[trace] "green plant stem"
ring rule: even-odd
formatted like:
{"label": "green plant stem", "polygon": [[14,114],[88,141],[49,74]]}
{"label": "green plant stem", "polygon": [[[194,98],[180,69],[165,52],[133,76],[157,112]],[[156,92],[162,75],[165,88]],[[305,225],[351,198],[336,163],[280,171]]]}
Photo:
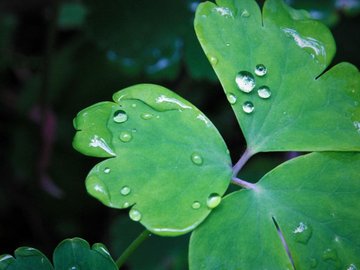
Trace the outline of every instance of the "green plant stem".
{"label": "green plant stem", "polygon": [[233,177],[236,177],[239,172],[249,159],[252,157],[253,153],[248,149],[246,149],[243,154],[239,160],[233,167]]}
{"label": "green plant stem", "polygon": [[116,261],[116,265],[120,268],[126,261],[131,254],[137,249],[139,245],[151,235],[149,230],[144,230],[127,248],[120,256]]}

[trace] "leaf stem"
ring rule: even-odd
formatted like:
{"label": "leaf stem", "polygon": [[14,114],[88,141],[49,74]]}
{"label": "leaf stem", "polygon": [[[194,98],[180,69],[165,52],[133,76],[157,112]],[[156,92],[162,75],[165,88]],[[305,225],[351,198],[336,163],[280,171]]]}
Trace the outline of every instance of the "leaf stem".
{"label": "leaf stem", "polygon": [[246,149],[241,157],[238,161],[233,167],[233,177],[236,177],[239,172],[249,159],[252,157],[253,153],[248,149]]}
{"label": "leaf stem", "polygon": [[254,189],[254,190],[256,189],[256,185],[254,184],[243,180],[235,177],[233,177],[231,182],[246,189]]}
{"label": "leaf stem", "polygon": [[139,245],[151,235],[149,230],[144,230],[127,248],[120,256],[116,261],[116,264],[120,270],[121,267],[126,261],[133,252],[137,249]]}

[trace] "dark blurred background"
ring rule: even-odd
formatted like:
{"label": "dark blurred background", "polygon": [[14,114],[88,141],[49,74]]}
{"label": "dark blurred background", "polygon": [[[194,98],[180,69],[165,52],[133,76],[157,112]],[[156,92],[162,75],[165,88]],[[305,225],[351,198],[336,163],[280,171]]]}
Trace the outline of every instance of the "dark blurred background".
{"label": "dark blurred background", "polygon": [[[41,250],[50,257],[54,248],[62,239],[77,236],[82,237],[91,243],[102,242],[108,246],[113,256],[117,257],[142,229],[140,225],[130,221],[125,210],[111,210],[86,194],[84,180],[88,171],[99,160],[81,155],[74,150],[71,145],[73,134],[72,119],[81,109],[99,101],[110,100],[114,92],[130,85],[146,82],[160,84],[173,90],[200,108],[217,126],[229,147],[234,162],[238,159],[245,147],[244,139],[215,75],[200,48],[193,29],[194,10],[200,1],[180,0],[159,0],[155,1],[125,0],[0,0],[0,163],[1,169],[0,190],[0,254],[11,253],[19,246],[32,246]],[[329,26],[334,34],[338,49],[333,64],[346,60],[360,67],[360,23],[359,18],[360,0],[349,0],[305,1],[287,0],[293,7],[307,9],[313,18],[321,20]],[[130,259],[125,269],[187,269],[187,236],[176,238],[160,238],[153,235]],[[295,154],[277,153],[259,155],[251,160],[242,174],[245,179],[255,181],[272,168]]]}

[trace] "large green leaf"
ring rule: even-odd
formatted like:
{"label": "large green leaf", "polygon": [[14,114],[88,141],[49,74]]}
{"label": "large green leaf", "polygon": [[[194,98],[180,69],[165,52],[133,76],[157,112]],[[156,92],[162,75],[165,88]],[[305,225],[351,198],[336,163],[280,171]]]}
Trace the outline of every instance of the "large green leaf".
{"label": "large green leaf", "polygon": [[54,262],[54,268],[48,259],[41,252],[34,248],[24,247],[18,248],[15,252],[15,258],[7,254],[0,256],[0,270],[78,270],[82,269],[91,270],[116,270],[117,267],[104,245],[97,243],[91,249],[89,245],[85,240],[78,238],[71,239],[67,239],[60,243],[55,250],[53,258]]}
{"label": "large green leaf", "polygon": [[[196,13],[195,28],[201,44],[221,82],[236,115],[247,142],[250,152],[295,150],[302,151],[323,151],[327,150],[346,151],[360,150],[360,104],[360,76],[357,68],[348,63],[341,63],[322,74],[332,59],[335,51],[335,45],[330,31],[320,22],[310,20],[307,12],[294,10],[288,7],[280,0],[269,0],[265,2],[262,15],[258,6],[254,0],[218,0],[217,5],[209,2],[201,4]],[[266,75],[259,65],[263,65],[267,71]]]}
{"label": "large green leaf", "polygon": [[141,223],[154,233],[161,235],[176,235],[185,233],[195,228],[220,201],[220,196],[225,192],[232,175],[230,158],[225,144],[213,124],[195,107],[167,89],[156,85],[143,84],[127,88],[116,93],[113,98],[115,102],[102,102],[85,109],[79,113],[74,122],[77,132],[74,139],[74,147],[83,154],[99,157],[112,157],[96,165],[87,176],[86,183],[88,192],[109,207],[120,208],[132,207],[129,214],[132,219]]}
{"label": "large green leaf", "polygon": [[254,190],[243,190],[233,193],[225,198],[222,203],[202,225],[192,233],[190,247],[190,269],[294,269],[278,234],[274,220],[276,221],[285,239],[297,270],[306,269],[322,269],[326,270],[339,269],[355,270],[360,266],[360,211],[360,183],[359,179],[360,153],[313,153],[289,161],[279,166],[261,179]]}

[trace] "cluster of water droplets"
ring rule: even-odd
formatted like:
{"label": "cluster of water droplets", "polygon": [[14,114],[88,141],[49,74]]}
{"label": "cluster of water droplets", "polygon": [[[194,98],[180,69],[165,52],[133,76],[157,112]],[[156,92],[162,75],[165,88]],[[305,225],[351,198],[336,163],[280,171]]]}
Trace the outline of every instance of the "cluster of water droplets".
{"label": "cluster of water droplets", "polygon": [[[268,71],[265,65],[259,63],[254,69],[254,74],[248,71],[241,71],[236,75],[235,80],[239,90],[244,93],[247,94],[251,93],[256,87],[256,77],[264,77]],[[272,93],[270,88],[265,85],[257,87],[257,95],[262,99],[269,99]],[[254,104],[250,101],[245,101],[242,106],[243,111],[248,114],[252,113],[255,109]],[[228,93],[227,98],[230,104],[234,105],[237,101],[237,96],[233,93]]]}
{"label": "cluster of water droplets", "polygon": [[[213,194],[210,194],[206,201],[206,207],[210,209],[213,209],[217,207],[220,203],[222,199],[220,195],[216,193],[211,193]],[[202,204],[198,201],[194,201],[191,206],[193,208],[191,209],[197,210],[201,208],[202,206]]]}

